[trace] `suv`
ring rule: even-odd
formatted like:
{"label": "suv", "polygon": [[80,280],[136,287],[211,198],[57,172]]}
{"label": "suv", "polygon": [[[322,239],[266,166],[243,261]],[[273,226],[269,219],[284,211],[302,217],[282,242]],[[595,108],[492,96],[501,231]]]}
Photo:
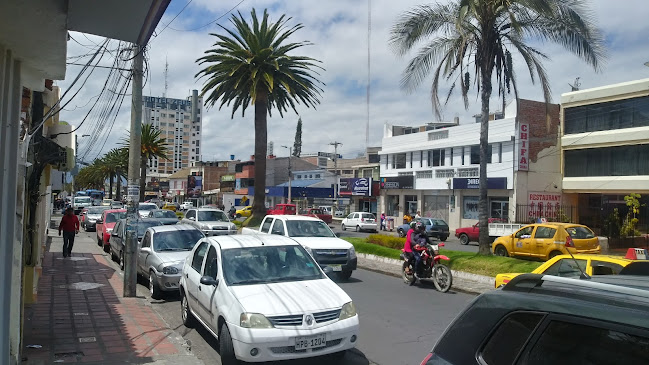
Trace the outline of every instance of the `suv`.
{"label": "suv", "polygon": [[488,365],[515,364],[649,364],[649,304],[649,278],[637,276],[600,276],[584,280],[565,278],[547,275],[526,274],[518,276],[501,289],[488,292],[475,299],[450,325],[427,357],[422,361],[422,365],[484,364]]}

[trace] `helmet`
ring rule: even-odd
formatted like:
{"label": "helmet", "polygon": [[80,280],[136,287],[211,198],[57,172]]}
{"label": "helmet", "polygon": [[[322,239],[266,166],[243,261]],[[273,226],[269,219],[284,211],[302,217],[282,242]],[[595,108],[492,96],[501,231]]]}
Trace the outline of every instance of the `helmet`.
{"label": "helmet", "polygon": [[423,222],[419,221],[417,222],[416,223],[414,229],[419,232],[424,232],[425,230],[425,226]]}
{"label": "helmet", "polygon": [[409,223],[409,227],[412,229],[416,229],[416,223],[418,222],[413,222],[415,221]]}

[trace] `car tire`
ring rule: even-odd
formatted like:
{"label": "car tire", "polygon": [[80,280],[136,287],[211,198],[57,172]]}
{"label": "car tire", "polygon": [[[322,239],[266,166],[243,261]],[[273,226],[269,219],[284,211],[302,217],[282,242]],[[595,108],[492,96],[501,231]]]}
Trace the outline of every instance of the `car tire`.
{"label": "car tire", "polygon": [[103,244],[103,251],[107,253],[111,252],[110,251],[110,245]]}
{"label": "car tire", "polygon": [[357,225],[355,229],[356,232],[360,232],[361,231],[360,226]]}
{"label": "car tire", "polygon": [[339,279],[343,281],[347,281],[349,280],[351,276],[353,271],[351,270],[344,270],[340,272],[337,275]]}
{"label": "car tire", "polygon": [[497,256],[505,257],[509,257],[509,255],[506,248],[502,245],[497,245],[494,250],[494,254]]}
{"label": "car tire", "polygon": [[400,229],[397,229],[398,236],[402,238],[406,236],[406,235],[403,229],[399,228]]}
{"label": "car tire", "polygon": [[439,237],[440,241],[446,241],[448,238],[448,236],[443,236]]}
{"label": "car tire", "polygon": [[459,239],[461,244],[464,245],[468,245],[468,244],[470,241],[468,235],[463,233],[463,234],[460,235]]}
{"label": "car tire", "polygon": [[187,297],[183,290],[181,293],[181,315],[182,321],[184,326],[188,328],[192,328],[196,325],[196,320],[194,316],[191,311],[191,309],[189,306]]}
{"label": "car tire", "polygon": [[157,300],[162,298],[162,292],[158,285],[156,283],[154,279],[153,280],[154,276],[153,271],[149,272],[149,289],[151,296],[152,299]]}
{"label": "car tire", "polygon": [[227,324],[224,323],[221,328],[218,339],[219,343],[219,352],[221,359],[222,365],[236,365],[240,363],[236,358],[233,346],[232,340]]}
{"label": "car tire", "polygon": [[124,259],[124,255],[123,251],[120,251],[119,260],[119,266],[122,271],[124,271],[125,264]]}
{"label": "car tire", "polygon": [[346,227],[343,223],[341,226],[342,231],[346,231]]}
{"label": "car tire", "polygon": [[114,253],[112,249],[110,250],[110,254],[112,261],[117,262],[118,258],[116,254]]}

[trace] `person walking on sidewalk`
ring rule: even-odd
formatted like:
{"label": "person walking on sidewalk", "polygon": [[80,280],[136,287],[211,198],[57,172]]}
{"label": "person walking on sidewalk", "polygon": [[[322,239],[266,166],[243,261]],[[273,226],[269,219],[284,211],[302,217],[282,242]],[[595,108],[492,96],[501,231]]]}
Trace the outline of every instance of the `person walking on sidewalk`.
{"label": "person walking on sidewalk", "polygon": [[63,257],[67,257],[71,256],[71,252],[73,247],[75,236],[79,231],[80,224],[78,219],[74,212],[73,208],[70,207],[66,209],[66,214],[62,218],[59,227],[59,235],[60,237],[63,231]]}

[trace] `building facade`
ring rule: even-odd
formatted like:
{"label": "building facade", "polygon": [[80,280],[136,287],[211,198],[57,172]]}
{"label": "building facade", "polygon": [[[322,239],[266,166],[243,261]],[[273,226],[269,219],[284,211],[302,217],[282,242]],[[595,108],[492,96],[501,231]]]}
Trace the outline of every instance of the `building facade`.
{"label": "building facade", "polygon": [[620,215],[624,216],[627,208],[623,196],[633,193],[641,194],[641,203],[645,205],[640,209],[639,226],[646,231],[649,214],[647,210],[649,191],[649,79],[635,81],[566,93],[561,96],[561,106],[562,126],[561,131],[562,181],[564,194],[578,206],[579,222],[587,225],[600,233],[603,228],[607,217],[617,207],[620,211]]}
{"label": "building facade", "polygon": [[154,158],[150,164],[147,173],[152,176],[165,177],[177,172],[182,168],[191,167],[193,163],[201,160],[201,144],[203,101],[197,90],[193,90],[192,95],[184,99],[179,99],[159,97],[143,96],[143,124],[151,124],[160,132],[160,136],[167,144],[168,153],[165,159]]}

